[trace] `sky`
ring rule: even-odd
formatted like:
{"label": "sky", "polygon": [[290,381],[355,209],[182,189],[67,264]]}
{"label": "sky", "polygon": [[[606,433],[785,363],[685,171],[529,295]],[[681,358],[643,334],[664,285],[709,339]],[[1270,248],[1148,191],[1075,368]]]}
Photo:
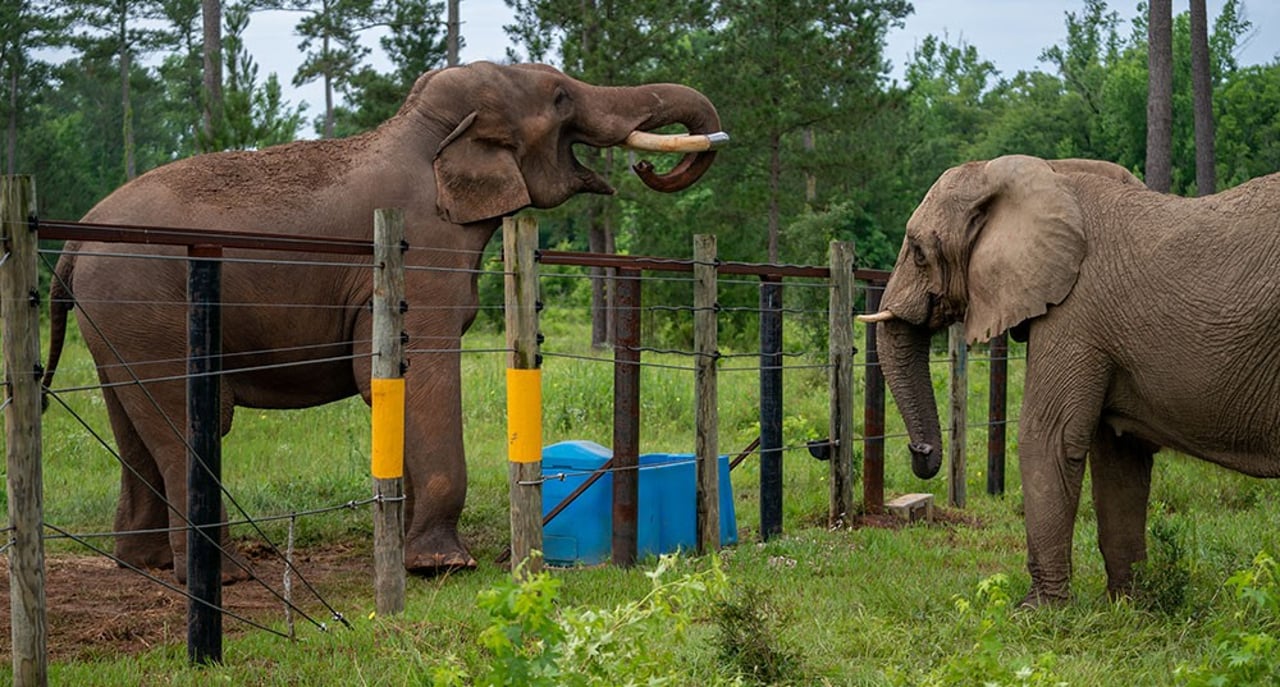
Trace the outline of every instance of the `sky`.
{"label": "sky", "polygon": [[[974,45],[983,59],[992,61],[1005,77],[1020,71],[1046,67],[1037,60],[1043,49],[1066,40],[1065,13],[1082,13],[1085,0],[912,0],[915,12],[906,19],[904,28],[890,30],[884,56],[893,63],[891,78],[901,78],[902,70],[914,48],[926,35],[944,36],[949,43]],[[299,18],[295,12],[255,13],[245,34],[246,46],[260,66],[260,79],[275,71],[285,89],[285,98],[293,103],[308,102],[307,119],[312,120],[323,108],[323,91],[318,81],[300,88],[291,87],[292,77],[301,61],[293,28]],[[502,27],[514,19],[504,0],[461,0],[460,17],[465,45],[459,56],[464,63],[482,60],[504,61],[510,42]],[[1242,65],[1268,63],[1280,56],[1280,0],[1241,0],[1244,15],[1253,25],[1236,57]],[[1118,0],[1107,4],[1125,20],[1136,13],[1137,0]],[[374,35],[367,37],[374,51],[370,61],[382,72],[390,69]],[[1223,0],[1206,0],[1211,26],[1223,4]],[[1173,0],[1174,14],[1188,11],[1189,0]]]}

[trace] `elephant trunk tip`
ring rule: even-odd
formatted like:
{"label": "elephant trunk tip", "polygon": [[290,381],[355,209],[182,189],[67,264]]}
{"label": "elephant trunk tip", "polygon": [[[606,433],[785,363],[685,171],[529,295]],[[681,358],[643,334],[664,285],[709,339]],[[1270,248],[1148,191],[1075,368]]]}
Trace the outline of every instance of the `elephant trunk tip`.
{"label": "elephant trunk tip", "polygon": [[912,459],[912,470],[917,477],[923,479],[929,479],[933,477],[939,472],[942,461],[941,452],[931,444],[923,443],[910,443],[909,448]]}

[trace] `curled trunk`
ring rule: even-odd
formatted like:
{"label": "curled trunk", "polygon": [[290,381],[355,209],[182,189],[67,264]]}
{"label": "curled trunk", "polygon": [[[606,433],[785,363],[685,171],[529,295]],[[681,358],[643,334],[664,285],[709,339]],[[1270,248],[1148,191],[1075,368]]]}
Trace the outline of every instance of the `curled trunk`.
{"label": "curled trunk", "polygon": [[[677,84],[653,84],[633,87],[597,87],[597,103],[607,103],[608,110],[587,131],[598,139],[583,141],[601,147],[616,145],[626,140],[632,132],[649,132],[671,124],[682,124],[690,135],[709,135],[721,132],[720,120],[714,106],[699,91]],[[707,170],[715,158],[715,149],[686,153],[670,172],[658,173],[648,161],[643,160],[636,164],[635,170],[645,184],[655,190],[666,192],[683,190],[697,181]],[[635,113],[643,113],[642,122],[631,121]]]}

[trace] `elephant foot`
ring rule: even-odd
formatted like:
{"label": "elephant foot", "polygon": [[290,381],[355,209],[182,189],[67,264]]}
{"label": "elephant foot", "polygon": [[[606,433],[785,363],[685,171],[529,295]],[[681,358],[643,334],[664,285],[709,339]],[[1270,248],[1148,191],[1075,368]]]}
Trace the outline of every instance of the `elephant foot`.
{"label": "elephant foot", "polygon": [[1033,587],[1018,605],[1018,608],[1029,609],[1047,608],[1066,606],[1069,602],[1069,595],[1061,594],[1052,594],[1038,590]]}
{"label": "elephant foot", "polygon": [[469,570],[477,567],[477,563],[463,543],[459,539],[456,532],[450,531],[431,536],[424,536],[406,542],[405,566],[408,571],[416,575],[431,576],[462,570]]}
{"label": "elephant foot", "polygon": [[151,533],[134,535],[126,533],[116,535],[114,550],[117,565],[122,568],[153,569],[166,570],[174,567],[174,556],[167,537],[163,534],[158,535]]}
{"label": "elephant foot", "polygon": [[435,553],[410,557],[406,555],[405,566],[408,571],[414,574],[427,577],[435,576],[456,571],[473,569],[477,568],[477,561],[464,550],[450,553]]}
{"label": "elephant foot", "polygon": [[1137,594],[1136,585],[1132,582],[1115,585],[1108,584],[1107,595],[1109,601],[1115,603],[1134,599]]}

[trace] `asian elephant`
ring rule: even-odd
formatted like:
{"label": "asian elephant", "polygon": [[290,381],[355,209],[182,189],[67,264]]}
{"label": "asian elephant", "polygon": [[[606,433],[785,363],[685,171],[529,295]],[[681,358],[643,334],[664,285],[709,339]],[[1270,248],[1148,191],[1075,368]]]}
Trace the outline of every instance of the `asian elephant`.
{"label": "asian elephant", "polygon": [[[311,237],[371,239],[374,210],[402,207],[407,231],[406,280],[405,567],[423,573],[476,565],[456,530],[467,488],[462,429],[460,341],[478,311],[477,280],[482,252],[503,217],[526,207],[553,208],[579,193],[613,194],[610,184],[575,158],[574,145],[601,148],[625,144],[651,150],[691,150],[678,142],[702,136],[665,137],[645,132],[680,124],[691,134],[717,133],[721,124],[713,105],[696,90],[671,83],[609,88],[588,85],[545,65],[497,65],[484,62],[427,72],[418,79],[398,113],[373,131],[344,139],[301,141],[259,150],[204,154],[153,169],[110,194],[82,219],[88,223],[255,231]],[[155,533],[184,522],[160,497],[186,512],[186,453],[180,428],[185,427],[186,267],[183,248],[70,241],[56,268],[51,295],[52,340],[45,384],[49,388],[59,358],[72,292],[81,329],[97,365],[113,432],[124,463],[115,527],[118,532],[150,531],[116,538],[115,553],[125,564],[174,568],[185,578],[186,532]],[[371,273],[369,259],[227,250],[222,279],[224,379],[221,392],[221,432],[229,432],[235,407],[284,409],[310,407],[358,394],[370,401]],[[664,175],[642,161],[636,169],[649,186],[665,191],[683,190],[706,172],[716,152],[699,147]]]}
{"label": "asian elephant", "polygon": [[1132,592],[1133,564],[1146,559],[1146,520],[1154,453],[1163,446],[1257,477],[1280,477],[1280,249],[1280,174],[1259,178],[1215,195],[1190,199],[1149,191],[1125,169],[1111,163],[1085,160],[1045,160],[1017,155],[956,166],[939,177],[908,221],[906,237],[877,314],[862,317],[878,323],[877,341],[886,379],[906,422],[915,474],[927,478],[939,469],[941,436],[928,367],[931,333],[960,320],[969,343],[982,342],[1006,330],[1027,343],[1025,390],[1019,426],[1019,453],[1031,587],[1023,604],[1061,603],[1069,598],[1073,530],[1087,456],[1109,595],[1120,596]]}

